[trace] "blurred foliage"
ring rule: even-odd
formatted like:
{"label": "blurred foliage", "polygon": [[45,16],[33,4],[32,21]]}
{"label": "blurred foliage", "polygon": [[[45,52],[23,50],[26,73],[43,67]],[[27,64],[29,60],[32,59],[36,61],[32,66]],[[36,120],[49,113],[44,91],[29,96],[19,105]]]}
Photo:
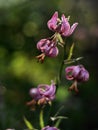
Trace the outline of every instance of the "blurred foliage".
{"label": "blurred foliage", "polygon": [[[52,32],[48,30],[47,26],[47,22],[55,11],[58,11],[60,15],[63,13],[67,16],[71,16],[70,21],[72,23],[76,21],[80,23],[79,24],[72,38],[73,39],[69,39],[69,45],[66,51],[67,54],[72,41],[75,43],[74,58],[82,56],[85,58],[79,62],[83,63],[90,72],[90,79],[88,83],[82,84],[79,85],[80,93],[76,95],[67,91],[68,87],[71,83],[65,80],[65,75],[63,70],[62,80],[62,84],[59,89],[56,100],[55,100],[51,109],[51,115],[55,114],[62,105],[65,105],[64,109],[60,113],[60,115],[66,116],[69,118],[67,120],[63,120],[60,126],[62,130],[98,130],[98,100],[98,92],[97,81],[98,73],[97,69],[98,63],[97,59],[98,53],[98,19],[97,15],[98,9],[98,1],[96,0],[49,0],[0,0],[0,130],[4,130],[8,128],[15,128],[15,130],[24,129],[26,127],[23,121],[24,114],[30,122],[35,122],[35,127],[38,128],[38,123],[37,119],[38,115],[36,112],[31,112],[27,106],[25,105],[28,100],[30,100],[29,93],[29,89],[36,86],[41,83],[46,83],[50,84],[50,81],[55,79],[58,73],[58,69],[62,60],[62,48],[59,46],[60,54],[57,58],[53,59],[46,58],[44,64],[39,64],[35,58],[40,52],[36,49],[36,44],[41,38],[45,38],[51,36]],[[48,106],[46,109],[45,123],[47,123],[49,115],[50,108]]]}

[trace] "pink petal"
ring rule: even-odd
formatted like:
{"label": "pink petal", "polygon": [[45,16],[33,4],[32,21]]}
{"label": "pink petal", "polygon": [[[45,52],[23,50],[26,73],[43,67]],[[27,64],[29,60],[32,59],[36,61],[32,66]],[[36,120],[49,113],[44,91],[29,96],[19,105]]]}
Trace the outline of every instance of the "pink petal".
{"label": "pink petal", "polygon": [[44,45],[47,39],[41,39],[37,44],[37,49],[40,50],[40,49],[43,45],[43,43]]}
{"label": "pink petal", "polygon": [[66,19],[64,13],[61,18],[62,22],[61,29],[61,33],[63,36],[67,36],[69,32],[70,28],[70,25],[67,18]]}
{"label": "pink petal", "polygon": [[75,79],[74,78],[72,74],[70,73],[72,73],[74,68],[76,67],[74,66],[69,66],[71,67],[67,67],[65,70],[66,75],[66,79],[71,80]]}
{"label": "pink petal", "polygon": [[68,36],[69,36],[73,33],[78,24],[79,23],[75,23],[71,26]]}
{"label": "pink petal", "polygon": [[47,54],[46,55],[50,57],[56,57],[58,55],[59,51],[57,47],[51,47],[51,48]]}
{"label": "pink petal", "polygon": [[42,51],[46,49],[46,45],[47,47],[50,43],[50,40],[45,39],[41,39],[37,44],[37,49]]}
{"label": "pink petal", "polygon": [[55,31],[57,26],[58,13],[59,12],[55,12],[52,17],[48,22],[47,24],[49,29],[53,31]]}

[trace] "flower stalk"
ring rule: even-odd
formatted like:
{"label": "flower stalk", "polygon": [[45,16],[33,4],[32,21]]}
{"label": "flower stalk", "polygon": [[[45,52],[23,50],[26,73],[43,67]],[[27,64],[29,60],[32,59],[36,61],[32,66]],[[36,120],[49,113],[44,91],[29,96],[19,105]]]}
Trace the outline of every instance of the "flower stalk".
{"label": "flower stalk", "polygon": [[44,126],[44,122],[43,115],[43,109],[41,109],[40,114],[40,124],[41,130]]}

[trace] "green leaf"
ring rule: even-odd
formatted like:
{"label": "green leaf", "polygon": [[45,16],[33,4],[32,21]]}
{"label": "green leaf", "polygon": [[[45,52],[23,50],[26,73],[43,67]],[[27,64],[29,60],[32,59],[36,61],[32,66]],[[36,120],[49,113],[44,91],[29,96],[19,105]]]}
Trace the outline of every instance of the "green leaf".
{"label": "green leaf", "polygon": [[70,64],[78,61],[84,58],[82,57],[77,57],[79,58],[74,59],[76,58],[72,59],[67,60],[69,59],[65,60],[64,59],[64,64]]}
{"label": "green leaf", "polygon": [[24,119],[25,124],[29,130],[34,130],[34,128],[30,122],[24,117],[23,119]]}
{"label": "green leaf", "polygon": [[70,48],[69,54],[67,60],[70,60],[73,54],[74,44],[75,43],[73,43]]}
{"label": "green leaf", "polygon": [[68,117],[61,116],[57,116],[59,117],[56,117],[57,121],[55,125],[55,127],[58,127],[61,122],[62,119],[68,119]]}

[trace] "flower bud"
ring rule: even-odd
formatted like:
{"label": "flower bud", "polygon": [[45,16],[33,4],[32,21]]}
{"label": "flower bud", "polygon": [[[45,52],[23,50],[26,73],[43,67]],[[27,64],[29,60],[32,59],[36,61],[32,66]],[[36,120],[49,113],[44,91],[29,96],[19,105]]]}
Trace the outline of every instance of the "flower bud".
{"label": "flower bud", "polygon": [[37,100],[41,98],[41,96],[38,90],[38,88],[31,88],[29,93],[31,97],[35,100]]}

